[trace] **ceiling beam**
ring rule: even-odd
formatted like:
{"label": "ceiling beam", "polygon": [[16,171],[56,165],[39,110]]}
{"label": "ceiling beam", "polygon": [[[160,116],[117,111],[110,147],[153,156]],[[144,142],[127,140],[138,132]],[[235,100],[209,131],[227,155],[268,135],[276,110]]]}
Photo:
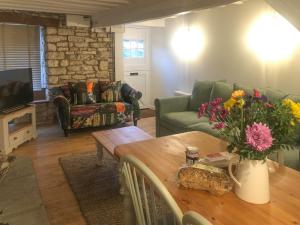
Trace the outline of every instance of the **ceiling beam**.
{"label": "ceiling beam", "polygon": [[[65,1],[57,0],[48,1],[38,0],[26,0],[26,4],[31,6],[34,7],[56,7],[60,8],[61,7],[71,9],[81,9],[95,11],[99,8],[99,9],[103,9],[103,6],[114,7],[114,6],[118,6],[121,5],[117,3],[99,2],[96,1],[92,2],[79,2],[64,0]],[[0,1],[0,8],[2,4],[3,3],[7,4],[16,4],[20,5],[20,0],[7,0],[6,2],[2,0],[2,3]]]}
{"label": "ceiling beam", "polygon": [[0,9],[16,10],[31,11],[38,12],[57,13],[75,14],[82,15],[90,15],[94,14],[99,11],[107,9],[108,8],[102,8],[98,10],[98,9],[95,11],[81,10],[83,9],[77,10],[68,9],[64,7],[38,7],[26,6],[18,4],[14,4],[0,3]]}
{"label": "ceiling beam", "polygon": [[[130,2],[127,0],[85,0],[84,3],[85,4],[95,4],[104,2],[109,3],[127,4]],[[83,3],[82,0],[63,0],[67,2],[81,3],[81,4]]]}
{"label": "ceiling beam", "polygon": [[36,16],[33,16],[15,12],[0,12],[0,23],[14,23],[21,24],[34,25],[38,25],[48,27],[57,27],[59,24],[59,19],[52,18],[48,18]]}
{"label": "ceiling beam", "polygon": [[124,6],[122,6],[108,10],[106,10],[98,14],[93,15],[93,26],[107,26],[141,21],[169,16],[178,13],[191,10],[198,9],[205,9],[228,4],[239,1],[237,0],[167,0],[161,1],[153,0],[141,1],[135,0],[135,2]]}

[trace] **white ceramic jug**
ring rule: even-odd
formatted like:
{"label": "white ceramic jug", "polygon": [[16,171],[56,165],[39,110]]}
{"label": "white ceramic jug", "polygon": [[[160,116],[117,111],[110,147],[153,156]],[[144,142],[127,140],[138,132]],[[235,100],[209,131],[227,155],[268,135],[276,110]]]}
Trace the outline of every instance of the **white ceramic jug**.
{"label": "white ceramic jug", "polygon": [[236,173],[236,178],[232,172],[232,168],[233,160],[231,160],[228,167],[230,176],[234,180],[235,184],[234,191],[237,196],[241,199],[248,202],[256,204],[261,204],[268,203],[270,199],[269,177],[268,166],[266,161],[260,160],[242,160],[237,164]]}

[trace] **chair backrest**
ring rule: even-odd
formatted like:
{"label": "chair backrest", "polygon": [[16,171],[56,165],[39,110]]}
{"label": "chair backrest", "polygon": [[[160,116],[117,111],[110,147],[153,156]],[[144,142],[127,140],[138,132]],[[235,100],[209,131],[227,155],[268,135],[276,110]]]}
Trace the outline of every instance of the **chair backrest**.
{"label": "chair backrest", "polygon": [[182,222],[183,225],[213,225],[210,222],[199,214],[195,212],[191,211],[187,212],[186,212],[183,217]]}
{"label": "chair backrest", "polygon": [[[138,225],[182,225],[183,214],[179,207],[166,188],[151,170],[142,162],[133,156],[131,155],[126,155],[121,159],[122,167],[123,180],[131,196],[133,207],[135,211],[136,221]],[[206,225],[210,224],[209,222],[199,215],[199,217],[195,217],[195,219],[201,218],[200,223],[189,223],[192,225]],[[197,221],[195,220],[191,220],[189,215],[187,221]],[[192,213],[192,215],[197,214],[198,213]],[[204,221],[209,223],[201,223]]]}

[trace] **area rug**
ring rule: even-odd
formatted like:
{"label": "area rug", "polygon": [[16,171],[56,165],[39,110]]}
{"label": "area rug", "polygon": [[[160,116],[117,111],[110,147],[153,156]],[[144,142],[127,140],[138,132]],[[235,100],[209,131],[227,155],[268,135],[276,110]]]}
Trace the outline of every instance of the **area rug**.
{"label": "area rug", "polygon": [[147,118],[156,116],[155,115],[155,110],[149,109],[141,109],[141,113],[140,117],[143,118]]}
{"label": "area rug", "polygon": [[63,169],[69,184],[76,197],[83,215],[85,218],[88,225],[122,225],[123,218],[122,197],[119,193],[120,186],[118,179],[118,162],[105,152],[104,151],[103,166],[100,167],[96,165],[96,156],[94,152],[92,153],[86,153],[73,155],[60,158],[59,161]]}

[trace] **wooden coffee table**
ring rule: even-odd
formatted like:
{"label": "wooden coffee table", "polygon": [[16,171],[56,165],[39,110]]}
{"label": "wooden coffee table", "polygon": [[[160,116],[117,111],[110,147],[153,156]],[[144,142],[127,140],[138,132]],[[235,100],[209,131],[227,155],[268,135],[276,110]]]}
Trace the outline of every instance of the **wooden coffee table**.
{"label": "wooden coffee table", "polygon": [[[102,166],[103,150],[105,150],[110,154],[115,157],[114,151],[117,146],[122,144],[126,144],[134,142],[142,141],[152,139],[154,138],[141,129],[135,126],[128,126],[130,127],[126,127],[101,131],[93,132],[92,135],[95,138],[97,147],[97,165]],[[116,159],[118,159],[117,156]]]}

